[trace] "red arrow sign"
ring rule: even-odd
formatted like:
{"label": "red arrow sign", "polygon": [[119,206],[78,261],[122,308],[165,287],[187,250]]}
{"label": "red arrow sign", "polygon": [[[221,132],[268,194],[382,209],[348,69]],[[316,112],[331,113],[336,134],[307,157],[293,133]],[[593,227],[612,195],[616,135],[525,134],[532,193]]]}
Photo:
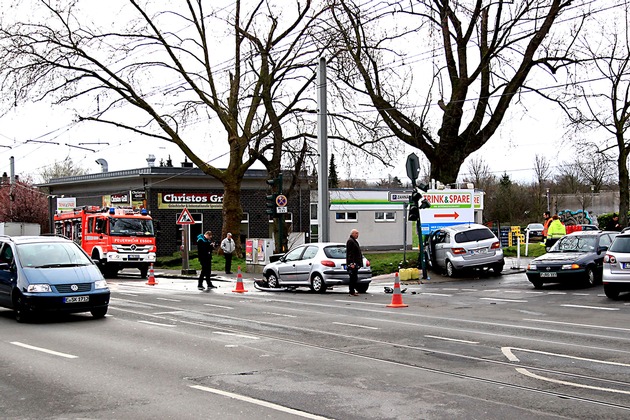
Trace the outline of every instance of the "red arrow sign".
{"label": "red arrow sign", "polygon": [[448,214],[435,214],[434,217],[437,218],[452,218],[457,219],[459,216],[460,215],[456,212]]}

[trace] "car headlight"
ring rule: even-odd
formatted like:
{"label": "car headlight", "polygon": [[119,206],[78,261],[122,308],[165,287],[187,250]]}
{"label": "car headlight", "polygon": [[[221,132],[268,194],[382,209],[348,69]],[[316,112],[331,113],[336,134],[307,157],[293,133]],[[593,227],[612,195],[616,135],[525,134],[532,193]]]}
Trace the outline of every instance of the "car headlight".
{"label": "car headlight", "polygon": [[537,270],[537,265],[535,264],[529,264],[528,266],[528,270]]}
{"label": "car headlight", "polygon": [[561,266],[562,271],[563,270],[567,270],[578,269],[581,267],[577,264],[565,264]]}
{"label": "car headlight", "polygon": [[51,288],[49,284],[32,284],[27,287],[27,292],[34,293],[39,293],[52,292]]}
{"label": "car headlight", "polygon": [[108,287],[106,280],[98,280],[100,281],[96,281],[94,284],[95,289],[107,289]]}

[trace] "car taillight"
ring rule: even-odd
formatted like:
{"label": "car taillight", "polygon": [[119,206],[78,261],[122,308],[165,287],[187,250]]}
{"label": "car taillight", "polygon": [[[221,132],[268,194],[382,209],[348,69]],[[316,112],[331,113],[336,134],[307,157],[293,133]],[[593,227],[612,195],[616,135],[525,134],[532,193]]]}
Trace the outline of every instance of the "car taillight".
{"label": "car taillight", "polygon": [[329,260],[322,260],[321,263],[321,265],[329,267],[334,267],[336,266],[334,262]]}
{"label": "car taillight", "polygon": [[500,242],[495,242],[491,245],[491,249],[499,249],[500,247]]}
{"label": "car taillight", "polygon": [[370,267],[370,261],[368,260],[366,260],[366,267]]}
{"label": "car taillight", "polygon": [[615,256],[608,254],[606,254],[604,258],[604,263],[608,263],[615,264],[616,262],[616,260]]}
{"label": "car taillight", "polygon": [[465,249],[463,248],[452,248],[452,253],[458,255],[465,254],[467,253]]}

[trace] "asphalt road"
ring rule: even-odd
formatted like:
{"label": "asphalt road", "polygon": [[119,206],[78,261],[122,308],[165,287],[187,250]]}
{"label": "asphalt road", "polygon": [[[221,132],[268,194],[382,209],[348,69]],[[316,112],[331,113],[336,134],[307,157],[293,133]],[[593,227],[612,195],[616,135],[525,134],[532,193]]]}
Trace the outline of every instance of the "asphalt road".
{"label": "asphalt road", "polygon": [[387,308],[393,296],[382,291],[394,285],[386,279],[372,285],[367,294],[350,298],[345,288],[314,295],[308,291],[264,292],[254,289],[250,279],[243,280],[248,293],[233,293],[235,281],[215,281],[219,288],[208,293],[196,291],[196,281],[161,277],[157,286],[132,278],[111,279],[112,299],[108,317],[94,321],[88,314],[48,318],[26,325],[16,323],[10,310],[0,310],[0,376],[0,410],[3,418],[53,418],[186,419],[191,418],[270,419],[324,418],[347,419],[383,419],[628,418],[630,414],[630,348],[630,296],[612,302],[603,295],[602,286],[587,289],[553,285],[535,291],[523,274],[466,278],[453,281],[435,277],[432,283],[403,285],[406,308]]}

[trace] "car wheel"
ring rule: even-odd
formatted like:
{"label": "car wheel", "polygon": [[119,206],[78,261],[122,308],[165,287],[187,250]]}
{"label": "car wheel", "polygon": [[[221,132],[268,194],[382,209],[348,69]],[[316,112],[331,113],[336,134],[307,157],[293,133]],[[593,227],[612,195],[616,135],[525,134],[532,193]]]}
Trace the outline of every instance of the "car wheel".
{"label": "car wheel", "polygon": [[596,285],[597,281],[597,279],[594,271],[591,267],[587,267],[586,272],[586,286],[589,287]]}
{"label": "car wheel", "polygon": [[278,288],[279,286],[279,284],[278,279],[274,272],[270,272],[267,276],[267,281],[269,289],[270,288]]}
{"label": "car wheel", "polygon": [[499,263],[492,265],[493,274],[496,275],[501,275],[502,272],[505,264]]}
{"label": "car wheel", "polygon": [[617,288],[611,285],[604,285],[604,289],[605,295],[609,298],[613,300],[616,300],[619,296],[620,292]]}
{"label": "car wheel", "polygon": [[103,307],[105,308],[100,307],[102,308],[95,308],[90,311],[93,317],[93,318],[98,319],[105,317],[106,313],[107,315],[108,307]]}
{"label": "car wheel", "polygon": [[531,282],[533,285],[535,289],[541,289],[543,286],[543,282],[539,280],[532,280]]}
{"label": "car wheel", "polygon": [[446,260],[445,266],[446,268],[446,273],[448,277],[455,277],[457,273],[457,270],[454,266],[450,260]]}
{"label": "car wheel", "polygon": [[14,310],[15,318],[18,323],[24,323],[28,322],[31,318],[30,312],[23,302],[22,297],[18,297],[14,303]]}
{"label": "car wheel", "polygon": [[312,291],[318,293],[322,293],[326,292],[326,285],[321,275],[319,274],[314,274],[311,279],[311,285],[310,287]]}
{"label": "car wheel", "polygon": [[370,283],[361,283],[356,285],[356,291],[360,293],[366,293],[369,287]]}

